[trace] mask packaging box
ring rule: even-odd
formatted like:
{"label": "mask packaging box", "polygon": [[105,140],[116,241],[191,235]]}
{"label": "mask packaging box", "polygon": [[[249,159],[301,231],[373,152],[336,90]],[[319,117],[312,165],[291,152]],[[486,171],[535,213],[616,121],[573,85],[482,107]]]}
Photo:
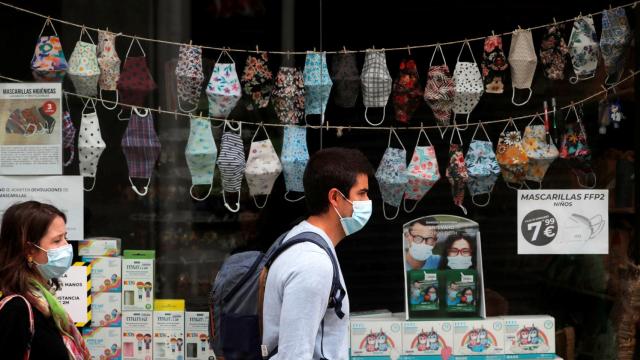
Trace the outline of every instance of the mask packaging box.
{"label": "mask packaging box", "polygon": [[474,313],[477,309],[477,301],[478,297],[477,284],[477,274],[475,270],[448,270],[442,272],[445,280],[446,308],[447,312],[452,313]]}
{"label": "mask packaging box", "polygon": [[353,319],[350,321],[351,359],[357,359],[371,357],[376,357],[376,359],[396,359],[400,356],[402,349],[402,319],[405,314],[401,314],[401,317],[385,316],[378,318],[363,318]]}
{"label": "mask packaging box", "polygon": [[180,360],[184,359],[185,321],[185,304],[184,300],[156,300],[154,315],[154,334],[153,338],[154,356],[154,360]]}
{"label": "mask packaging box", "polygon": [[416,312],[435,311],[439,310],[440,302],[439,294],[440,292],[437,271],[431,270],[412,270],[407,273],[409,295],[408,293],[409,308],[411,312]]}
{"label": "mask packaging box", "polygon": [[474,359],[493,360],[499,360],[504,359],[504,331],[503,320],[500,318],[487,318],[483,320],[467,320],[453,321],[453,352],[456,360]]}
{"label": "mask packaging box", "polygon": [[149,310],[153,310],[154,290],[154,267],[155,251],[151,250],[125,250],[122,262],[122,307],[123,311]]}
{"label": "mask packaging box", "polygon": [[121,239],[112,237],[92,237],[79,242],[78,249],[78,255],[83,256],[116,256],[120,255],[121,243]]}
{"label": "mask packaging box", "polygon": [[121,298],[121,293],[99,293],[93,295],[92,304],[92,316],[91,327],[121,327],[122,323]]}
{"label": "mask packaging box", "polygon": [[533,315],[531,316],[508,316],[502,317],[504,325],[505,341],[505,351],[507,359],[530,359],[533,355],[540,359],[546,358],[555,359],[555,318],[545,315]]}
{"label": "mask packaging box", "polygon": [[209,312],[185,312],[185,328],[186,360],[211,360],[215,359],[215,355],[208,342],[209,334]]}
{"label": "mask packaging box", "polygon": [[120,327],[107,327],[93,328],[85,327],[82,331],[83,338],[91,355],[92,359],[103,359],[118,360],[122,359],[121,335],[122,335]]}
{"label": "mask packaging box", "polygon": [[445,354],[451,354],[453,345],[453,323],[450,321],[405,321],[403,324],[403,332],[402,336],[403,342],[403,347],[402,355],[406,357],[426,360],[433,359],[443,359]]}
{"label": "mask packaging box", "polygon": [[132,312],[123,312],[122,321],[122,360],[148,360],[153,358],[152,334],[153,334],[153,311],[134,311]]}
{"label": "mask packaging box", "polygon": [[92,281],[92,294],[96,294],[105,292],[114,293],[122,293],[122,278],[121,274],[122,270],[122,261],[120,257],[101,257],[83,257],[82,261],[91,263],[92,265],[91,277]]}
{"label": "mask packaging box", "polygon": [[362,311],[356,312],[350,312],[350,319],[357,318],[371,318],[390,317],[392,314],[390,310],[386,309],[379,309],[377,310]]}

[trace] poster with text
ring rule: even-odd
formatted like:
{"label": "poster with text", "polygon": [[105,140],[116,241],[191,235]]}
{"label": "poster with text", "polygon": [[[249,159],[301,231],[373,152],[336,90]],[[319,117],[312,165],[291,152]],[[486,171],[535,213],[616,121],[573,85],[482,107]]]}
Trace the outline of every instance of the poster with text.
{"label": "poster with text", "polygon": [[608,254],[609,235],[608,212],[608,190],[519,190],[517,208],[518,254]]}
{"label": "poster with text", "polygon": [[62,106],[61,102],[62,92],[61,83],[0,83],[0,175],[62,175]]}
{"label": "poster with text", "polygon": [[80,262],[76,262],[58,279],[60,283],[60,288],[56,291],[55,295],[57,299],[71,318],[77,327],[85,326],[91,319],[91,288],[90,279],[91,267],[90,263]]}
{"label": "poster with text", "polygon": [[16,203],[33,200],[53,205],[62,211],[67,216],[67,240],[84,240],[84,204],[83,177],[79,176],[0,176],[0,218],[8,207]]}

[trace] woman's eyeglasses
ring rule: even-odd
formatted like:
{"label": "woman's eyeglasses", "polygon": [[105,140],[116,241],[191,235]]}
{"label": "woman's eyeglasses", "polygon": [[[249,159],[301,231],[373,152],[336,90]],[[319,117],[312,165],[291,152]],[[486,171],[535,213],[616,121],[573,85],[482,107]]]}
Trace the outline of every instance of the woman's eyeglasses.
{"label": "woman's eyeglasses", "polygon": [[472,250],[469,248],[458,249],[458,248],[453,247],[449,249],[448,254],[450,256],[456,256],[460,255],[465,256],[471,256],[472,254]]}

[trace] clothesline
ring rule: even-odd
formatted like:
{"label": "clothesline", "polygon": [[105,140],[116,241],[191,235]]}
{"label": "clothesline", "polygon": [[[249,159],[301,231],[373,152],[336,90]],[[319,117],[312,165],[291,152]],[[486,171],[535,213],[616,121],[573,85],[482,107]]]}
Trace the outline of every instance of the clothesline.
{"label": "clothesline", "polygon": [[[256,49],[239,49],[227,47],[217,47],[201,45],[194,45],[191,43],[183,43],[143,37],[118,32],[118,36],[150,42],[180,46],[192,46],[204,49],[209,49],[219,51],[246,53],[257,53],[264,52],[273,54],[290,55],[303,55],[309,52],[316,52],[315,49],[307,51],[276,51],[262,50],[256,45]],[[462,44],[466,42],[472,42],[484,40],[487,36],[438,43],[407,46],[402,47],[382,48],[377,50],[390,51],[409,51],[415,49],[421,49],[449,45]],[[0,1],[0,5],[11,8],[15,10],[34,15],[60,23],[97,32],[105,30],[51,17],[43,14]],[[545,28],[552,25],[571,22],[580,17],[588,17],[598,15],[602,15],[605,10],[584,15],[581,14],[576,17],[558,21],[554,21],[551,23],[526,28],[526,30],[535,30]],[[348,50],[345,46],[344,50],[322,51],[327,54],[350,53],[363,53],[367,51],[366,49],[356,50]],[[640,0],[615,7],[609,7],[612,9],[635,7]],[[512,31],[499,34],[492,33],[492,35],[505,36],[512,34]]]}
{"label": "clothesline", "polygon": [[[392,129],[397,130],[445,129],[461,127],[466,129],[469,126],[483,125],[499,123],[504,123],[513,120],[531,119],[537,116],[544,116],[544,112],[537,113],[494,120],[480,121],[471,123],[455,124],[439,126],[411,126],[385,127],[330,125],[328,119],[325,124],[316,126],[312,125],[294,125],[315,129],[323,128],[327,130],[331,129],[354,130],[383,130],[388,131]],[[629,75],[621,79],[608,87],[602,86],[603,89],[589,96],[556,109],[558,110],[564,110],[587,102],[602,95],[607,95],[623,83],[633,78],[639,74],[640,70],[629,70]],[[245,124],[255,126],[278,127],[284,127],[291,126],[291,124],[275,123],[260,123],[237,120],[212,117],[199,115],[195,117],[223,123],[227,122],[241,125]],[[120,105],[124,107],[135,108],[145,108],[133,105],[120,103],[79,94],[67,91],[62,91],[67,95],[96,102],[107,103],[111,105]],[[174,111],[163,110],[159,107],[158,109],[147,108],[148,110],[156,113],[190,118],[195,115],[182,113]],[[0,79],[8,80],[13,82],[24,83],[25,81],[1,75]],[[555,110],[551,109],[546,112],[551,115]]]}

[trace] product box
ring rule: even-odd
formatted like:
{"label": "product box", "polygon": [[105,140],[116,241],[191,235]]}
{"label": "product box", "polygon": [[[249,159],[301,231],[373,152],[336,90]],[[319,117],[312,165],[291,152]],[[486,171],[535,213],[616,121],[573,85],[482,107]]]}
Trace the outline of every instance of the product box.
{"label": "product box", "polygon": [[403,338],[402,354],[404,358],[413,359],[423,359],[425,360],[446,358],[452,354],[453,344],[453,323],[450,321],[405,321],[403,325],[402,340]]}
{"label": "product box", "polygon": [[149,310],[153,310],[154,291],[155,287],[154,282],[154,273],[155,251],[151,250],[125,250],[122,262],[122,280],[123,284],[122,297],[122,307],[123,311]]}
{"label": "product box", "polygon": [[78,255],[83,256],[117,256],[120,254],[121,244],[121,239],[112,237],[92,237],[79,242],[78,247]]}
{"label": "product box", "polygon": [[186,360],[215,360],[215,355],[208,342],[209,336],[209,312],[185,312],[185,333],[186,355]]}
{"label": "product box", "polygon": [[375,357],[378,359],[397,359],[402,350],[402,319],[397,317],[388,316],[377,318],[361,318],[351,319],[350,324],[350,346],[352,359],[358,359],[362,357]]}
{"label": "product box", "polygon": [[153,332],[153,312],[149,311],[135,311],[131,312],[123,312],[122,321],[122,360],[151,360],[153,356],[152,336]]}
{"label": "product box", "polygon": [[469,320],[453,321],[453,342],[454,340],[453,353],[456,359],[480,359],[493,360],[504,359],[504,328],[502,318],[487,318],[483,320]]}
{"label": "product box", "polygon": [[478,296],[477,285],[477,274],[475,270],[448,270],[442,272],[442,275],[445,280],[446,292],[446,309],[448,313],[457,312],[472,313],[477,311],[477,300]]}
{"label": "product box", "polygon": [[154,333],[153,338],[154,356],[154,360],[180,360],[184,359],[185,320],[184,305],[184,300],[174,300],[168,301],[159,300],[156,305],[156,309],[154,312]]}
{"label": "product box", "polygon": [[386,309],[379,309],[375,310],[363,311],[354,312],[350,312],[350,316],[349,314],[350,319],[357,318],[374,318],[387,317],[391,317],[392,314],[390,310]]}
{"label": "product box", "polygon": [[504,325],[505,341],[505,351],[508,359],[527,359],[531,358],[532,354],[541,359],[546,358],[555,359],[555,318],[545,315],[533,315],[531,316],[508,316],[502,317]]}
{"label": "product box", "polygon": [[122,332],[120,327],[104,327],[92,328],[86,327],[82,329],[82,334],[92,359],[107,360],[118,360],[122,359],[122,353],[121,340]]}
{"label": "product box", "polygon": [[121,298],[121,293],[99,293],[93,295],[92,306],[92,316],[91,327],[122,327],[122,321]]}
{"label": "product box", "polygon": [[411,312],[418,311],[437,311],[440,306],[440,298],[439,296],[440,290],[437,271],[431,270],[412,270],[407,273],[409,292],[410,292],[409,303],[409,309]]}
{"label": "product box", "polygon": [[82,257],[82,261],[92,263],[92,269],[91,273],[92,283],[92,294],[103,293],[101,292],[122,293],[122,278],[121,274],[122,270],[122,262],[120,257],[87,257]]}

